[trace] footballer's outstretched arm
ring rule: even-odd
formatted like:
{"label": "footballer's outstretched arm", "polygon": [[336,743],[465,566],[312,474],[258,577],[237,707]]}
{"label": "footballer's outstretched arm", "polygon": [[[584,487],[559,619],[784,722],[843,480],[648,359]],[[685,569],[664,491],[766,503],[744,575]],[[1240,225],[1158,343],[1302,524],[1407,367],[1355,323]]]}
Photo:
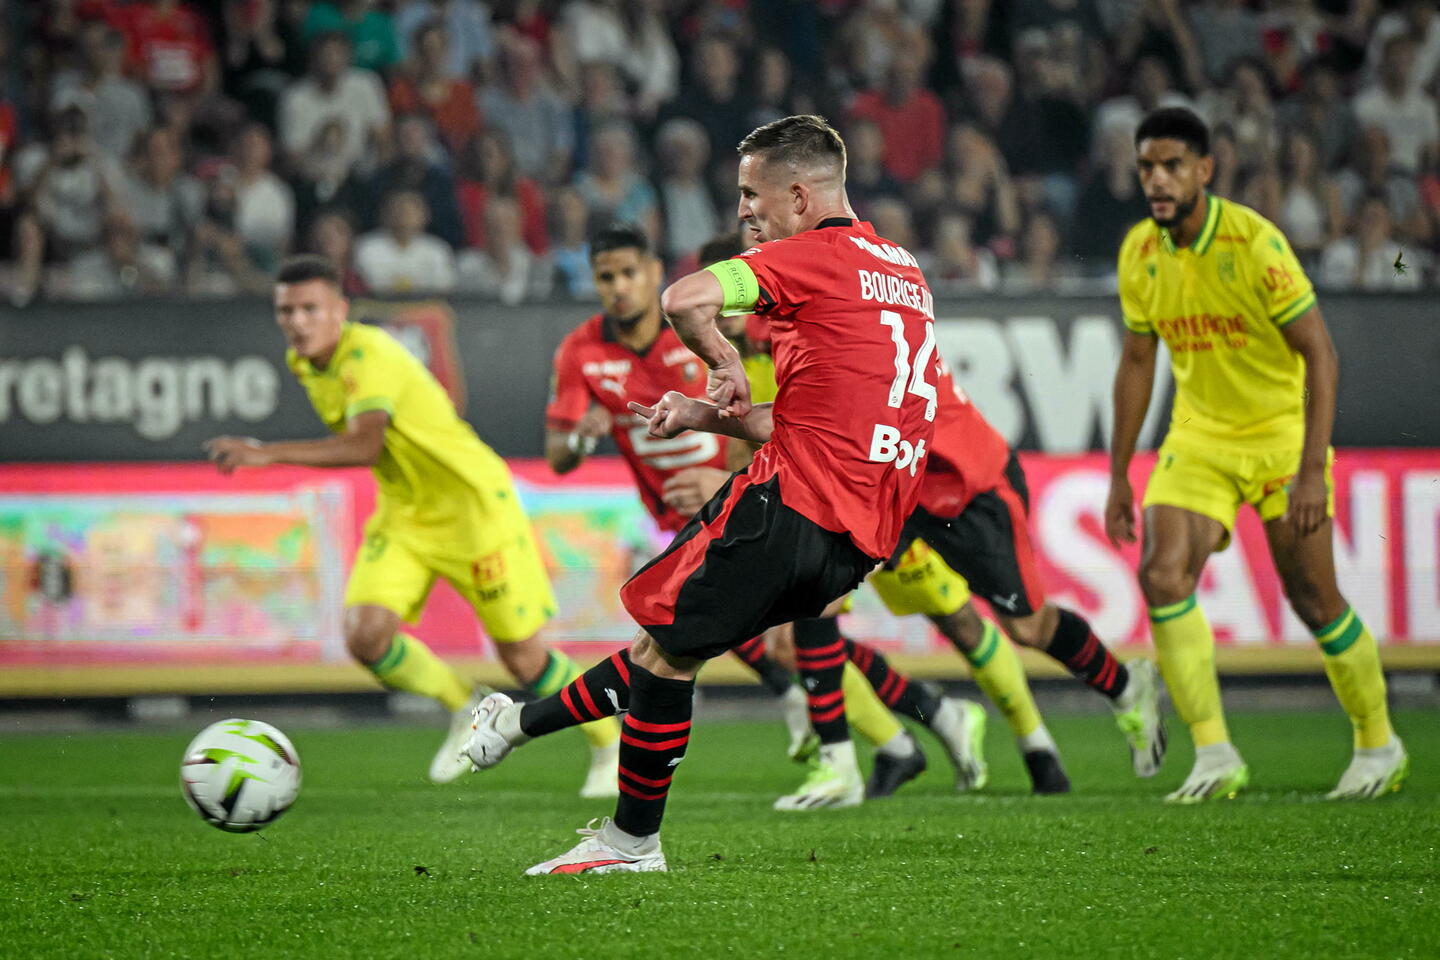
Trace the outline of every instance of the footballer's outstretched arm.
{"label": "footballer's outstretched arm", "polygon": [[669,391],[652,408],[632,402],[628,405],[632,411],[648,420],[650,436],[666,440],[688,430],[715,433],[758,444],[769,442],[773,428],[772,402],[752,405],[742,417],[726,416],[716,404],[690,397],[677,391]]}
{"label": "footballer's outstretched arm", "polygon": [[322,439],[265,443],[249,438],[222,436],[206,442],[203,447],[209,457],[224,474],[232,473],[237,467],[282,464],[331,468],[374,465],[383,450],[385,431],[390,418],[385,410],[372,410],[358,414],[350,420],[344,432]]}
{"label": "footballer's outstretched arm", "polygon": [[1124,337],[1121,359],[1117,368],[1112,395],[1114,424],[1111,448],[1111,481],[1105,516],[1107,534],[1113,542],[1134,542],[1136,538],[1132,491],[1128,476],[1128,471],[1148,407],[1153,386],[1158,339],[1155,335],[1126,330]]}
{"label": "footballer's outstretched arm", "polygon": [[707,394],[726,417],[744,417],[750,408],[750,393],[740,354],[718,328],[716,319],[732,299],[715,273],[709,270],[701,270],[686,276],[668,287],[662,296],[662,309],[682,342],[706,364],[710,371]]}

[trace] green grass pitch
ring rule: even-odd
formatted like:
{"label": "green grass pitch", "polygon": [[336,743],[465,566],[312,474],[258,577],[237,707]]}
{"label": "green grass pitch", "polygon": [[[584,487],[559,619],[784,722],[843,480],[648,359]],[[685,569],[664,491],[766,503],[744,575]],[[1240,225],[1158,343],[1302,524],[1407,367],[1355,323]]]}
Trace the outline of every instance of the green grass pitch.
{"label": "green grass pitch", "polygon": [[932,769],[895,798],[844,812],[772,813],[769,802],[799,781],[799,770],[783,759],[779,724],[700,722],[673,794],[665,842],[669,875],[523,878],[520,871],[574,843],[573,829],[609,807],[574,797],[585,758],[578,736],[565,734],[526,746],[499,769],[442,789],[422,782],[436,732],[395,727],[292,733],[305,765],[305,784],[295,809],[261,834],[226,835],[202,823],[185,805],[177,788],[178,759],[191,733],[0,737],[0,955],[11,957],[687,957],[1306,957],[1433,957],[1440,953],[1440,725],[1434,712],[1399,715],[1415,769],[1403,792],[1378,802],[1337,804],[1319,801],[1348,759],[1348,724],[1335,712],[1236,715],[1231,726],[1253,769],[1253,791],[1237,800],[1198,808],[1170,808],[1158,801],[1188,771],[1190,748],[1178,745],[1153,783],[1134,780],[1118,734],[1105,716],[1059,717],[1053,726],[1077,790],[1069,797],[1032,799],[1008,736],[991,720],[992,785],[980,795],[955,796],[940,749],[927,739]]}

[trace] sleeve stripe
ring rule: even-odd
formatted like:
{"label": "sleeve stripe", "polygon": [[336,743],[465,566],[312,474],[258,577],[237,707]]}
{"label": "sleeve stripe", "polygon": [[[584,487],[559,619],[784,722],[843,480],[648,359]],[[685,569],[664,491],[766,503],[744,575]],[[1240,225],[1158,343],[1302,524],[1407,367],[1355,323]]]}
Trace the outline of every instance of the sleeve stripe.
{"label": "sleeve stripe", "polygon": [[1272,316],[1272,320],[1276,326],[1284,326],[1297,319],[1310,309],[1316,302],[1316,296],[1313,290],[1301,297]]}
{"label": "sleeve stripe", "polygon": [[384,397],[373,397],[352,402],[346,409],[346,419],[350,420],[361,414],[377,410],[383,411],[393,417],[394,409],[392,401]]}
{"label": "sleeve stripe", "polygon": [[1134,319],[1129,316],[1122,316],[1123,323],[1128,330],[1139,334],[1154,335],[1154,331],[1148,323]]}

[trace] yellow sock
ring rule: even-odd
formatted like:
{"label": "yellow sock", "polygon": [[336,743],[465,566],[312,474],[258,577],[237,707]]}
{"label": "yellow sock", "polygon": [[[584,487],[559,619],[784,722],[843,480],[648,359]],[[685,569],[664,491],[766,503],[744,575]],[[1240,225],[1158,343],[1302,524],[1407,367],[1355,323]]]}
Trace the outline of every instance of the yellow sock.
{"label": "yellow sock", "polygon": [[1385,680],[1380,663],[1376,641],[1352,608],[1348,608],[1335,621],[1313,632],[1324,656],[1324,666],[1338,700],[1350,718],[1354,729],[1354,746],[1358,748],[1376,748],[1388,743],[1393,734],[1388,715]]}
{"label": "yellow sock", "polygon": [[1038,729],[1042,722],[1019,657],[1012,644],[995,623],[984,619],[984,632],[981,642],[974,652],[965,654],[976,683],[1002,713],[1015,736],[1024,737]]}
{"label": "yellow sock", "polygon": [[1228,741],[1229,737],[1223,713],[1214,659],[1214,641],[1210,625],[1192,595],[1179,603],[1148,609],[1152,634],[1164,680],[1177,713],[1190,729],[1194,746],[1199,747]]}
{"label": "yellow sock", "polygon": [[846,661],[842,676],[842,689],[844,694],[846,715],[849,723],[867,740],[873,745],[878,746],[888,742],[904,728],[875,692],[863,673],[853,663]]}
{"label": "yellow sock", "polygon": [[449,666],[437,657],[422,641],[398,632],[385,655],[377,663],[367,666],[381,683],[390,688],[409,692],[436,699],[448,710],[453,711],[462,707],[470,697],[473,688]]}
{"label": "yellow sock", "polygon": [[[583,673],[572,659],[560,651],[550,650],[546,668],[531,688],[539,696],[549,696],[557,693]],[[582,725],[580,729],[592,748],[605,748],[617,743],[619,738],[619,722],[613,717],[606,717]]]}

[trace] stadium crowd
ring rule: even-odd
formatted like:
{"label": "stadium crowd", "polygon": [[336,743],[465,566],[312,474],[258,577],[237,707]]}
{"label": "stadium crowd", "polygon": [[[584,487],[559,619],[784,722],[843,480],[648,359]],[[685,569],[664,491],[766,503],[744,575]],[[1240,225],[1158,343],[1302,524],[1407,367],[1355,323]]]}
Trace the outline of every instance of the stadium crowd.
{"label": "stadium crowd", "polygon": [[1440,230],[1440,11],[1428,0],[738,0],[0,0],[0,280],[11,303],[175,293],[212,297],[263,291],[280,257],[300,249],[326,253],[342,264],[352,293],[453,292],[516,301],[591,295],[586,236],[597,223],[623,218],[646,227],[674,272],[693,267],[699,245],[734,221],[735,144],[755,125],[795,112],[818,112],[836,121],[848,138],[850,194],[858,213],[918,256],[935,291],[1109,291],[1124,229],[1147,214],[1133,170],[1133,131],[1144,112],[1158,105],[1191,105],[1214,126],[1215,193],[1244,202],[1281,225],[1319,286],[1335,290],[1413,290],[1436,285]]}

